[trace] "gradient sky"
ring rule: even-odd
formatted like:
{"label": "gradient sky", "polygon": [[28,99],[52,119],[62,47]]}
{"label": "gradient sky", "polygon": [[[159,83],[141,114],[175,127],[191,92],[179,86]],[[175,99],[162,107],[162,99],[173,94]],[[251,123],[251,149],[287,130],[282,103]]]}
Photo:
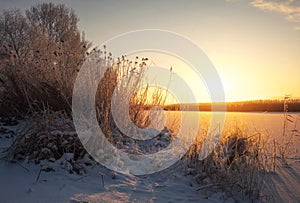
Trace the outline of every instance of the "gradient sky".
{"label": "gradient sky", "polygon": [[[74,9],[80,19],[79,28],[84,31],[88,40],[93,42],[94,47],[111,38],[122,33],[140,29],[160,29],[169,30],[185,36],[199,46],[207,55],[215,66],[223,82],[227,101],[232,101],[254,99],[262,99],[282,96],[287,93],[295,97],[300,97],[300,0],[212,0],[178,1],[174,0],[156,1],[143,1],[131,0],[113,1],[109,0],[91,1],[67,0],[69,1],[51,1],[55,3],[63,3]],[[35,4],[44,1],[22,0],[24,1],[10,0],[6,1],[0,0],[0,9],[11,8],[18,8],[25,9]]]}

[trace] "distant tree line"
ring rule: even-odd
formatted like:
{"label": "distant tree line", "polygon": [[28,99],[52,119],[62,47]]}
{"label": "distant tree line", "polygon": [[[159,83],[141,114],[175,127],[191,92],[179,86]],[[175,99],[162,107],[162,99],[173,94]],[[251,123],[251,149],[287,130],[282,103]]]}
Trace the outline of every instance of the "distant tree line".
{"label": "distant tree line", "polygon": [[[249,101],[235,102],[231,102],[225,103],[226,107],[226,111],[231,112],[284,112],[284,104],[286,101],[287,107],[287,111],[292,112],[300,112],[300,99],[289,99],[287,100],[257,100]],[[212,111],[212,104],[210,103],[201,103],[197,104],[183,104],[190,107],[194,107],[193,109],[197,108],[198,106],[199,111]],[[173,104],[164,106],[165,111],[166,110],[180,110],[180,105],[178,104]],[[222,103],[220,103],[215,103],[216,110],[221,104]]]}

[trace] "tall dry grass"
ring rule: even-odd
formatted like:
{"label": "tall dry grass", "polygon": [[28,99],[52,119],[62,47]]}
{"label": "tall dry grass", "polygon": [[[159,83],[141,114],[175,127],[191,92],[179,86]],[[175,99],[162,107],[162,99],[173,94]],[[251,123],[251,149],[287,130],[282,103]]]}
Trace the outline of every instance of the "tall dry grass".
{"label": "tall dry grass", "polygon": [[299,115],[293,114],[288,112],[289,98],[286,96],[284,100],[284,117],[282,125],[283,127],[282,135],[278,136],[267,130],[263,131],[259,131],[249,132],[244,124],[231,124],[223,133],[211,154],[205,160],[198,160],[198,156],[202,148],[203,141],[206,135],[206,132],[198,136],[186,155],[185,159],[187,167],[187,172],[192,174],[200,185],[199,190],[204,189],[219,190],[224,191],[228,194],[234,196],[240,195],[246,199],[259,200],[265,202],[273,201],[272,192],[268,190],[267,181],[271,175],[276,174],[278,167],[287,166],[293,162],[294,158],[299,159],[299,154],[296,143],[299,143]]}
{"label": "tall dry grass", "polygon": [[[113,110],[117,113],[118,120],[123,121],[129,118],[128,125],[132,123],[139,128],[146,128],[151,124],[150,111],[151,107],[159,107],[163,108],[168,97],[169,97],[168,90],[165,90],[158,85],[149,85],[145,79],[146,72],[149,68],[148,63],[148,58],[141,58],[137,57],[133,60],[130,60],[125,56],[113,60],[111,54],[106,52],[106,47],[104,47],[104,51],[95,50],[104,60],[108,60],[107,64],[108,68],[102,79],[98,85],[98,87],[95,98],[97,117],[101,128],[109,138],[112,134],[112,130],[117,129],[118,127],[113,116],[112,108],[116,108]],[[126,133],[122,133],[122,129],[118,132],[126,137]],[[114,101],[113,99],[114,95],[118,95]],[[129,112],[125,111],[126,108]],[[165,77],[169,79],[169,76]],[[156,130],[162,130],[161,128]]]}
{"label": "tall dry grass", "polygon": [[[150,122],[150,114],[149,107],[160,105],[163,106],[163,102],[166,97],[165,92],[158,85],[153,92],[149,93],[149,89],[147,84],[142,80],[147,70],[147,59],[140,59],[136,58],[135,61],[130,61],[125,56],[114,60],[111,54],[107,52],[105,46],[103,51],[94,49],[90,54],[97,57],[97,61],[108,68],[103,77],[98,85],[97,91],[95,97],[95,106],[98,122],[101,129],[109,140],[114,144],[119,141],[113,134],[121,134],[123,138],[122,142],[131,137],[119,129],[112,114],[113,95],[116,91],[120,95],[117,99],[121,102],[114,107],[118,107],[117,112],[124,112],[124,107],[123,102],[127,100],[129,103],[129,115],[118,114],[118,116],[129,116],[131,122],[141,128],[145,128],[149,126]],[[33,160],[37,163],[43,160],[56,160],[61,158],[64,153],[73,153],[75,159],[83,157],[86,153],[77,136],[69,114],[64,111],[54,111],[46,107],[40,111],[33,111],[26,121],[27,125],[22,128],[17,132],[18,136],[7,152],[7,156],[9,160],[22,160],[26,159]],[[87,82],[94,83],[95,79],[92,74],[88,74]],[[75,136],[69,136],[63,131],[72,131],[71,134]],[[151,95],[151,102],[148,101],[149,94]],[[63,144],[67,140],[69,144]],[[158,132],[163,129],[157,129]],[[49,143],[53,143],[50,147]],[[60,125],[61,121],[64,124]]]}
{"label": "tall dry grass", "polygon": [[276,154],[274,149],[274,153],[279,156],[281,161],[283,165],[288,165],[288,159],[298,154],[298,152],[296,148],[295,147],[294,143],[298,143],[300,138],[300,132],[298,128],[299,123],[300,119],[300,115],[294,115],[290,113],[289,112],[289,106],[291,98],[291,96],[289,95],[285,95],[284,100],[284,108],[283,106],[284,111],[284,115],[283,128],[282,136],[280,140],[274,140],[274,146],[278,146],[278,151],[276,151]]}
{"label": "tall dry grass", "polygon": [[195,181],[199,183],[198,191],[204,189],[213,192],[217,190],[222,191],[235,198],[241,198],[244,200],[260,200],[269,199],[270,197],[266,191],[265,182],[267,178],[267,174],[272,171],[273,167],[272,156],[272,152],[273,148],[270,148],[268,139],[266,135],[260,132],[251,133],[241,124],[231,124],[232,128],[224,131],[215,147],[208,157],[203,160],[198,159],[201,149],[206,146],[202,146],[206,133],[199,135],[190,149],[184,158],[187,168],[187,172],[195,177]]}

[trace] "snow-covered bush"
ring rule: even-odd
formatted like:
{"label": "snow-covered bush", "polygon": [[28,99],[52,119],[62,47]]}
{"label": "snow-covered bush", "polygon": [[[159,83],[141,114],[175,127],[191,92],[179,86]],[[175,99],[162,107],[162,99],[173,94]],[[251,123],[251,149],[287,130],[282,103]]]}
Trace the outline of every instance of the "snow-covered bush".
{"label": "snow-covered bush", "polygon": [[265,164],[263,159],[267,152],[263,145],[265,140],[262,139],[261,134],[247,135],[247,131],[239,127],[235,127],[232,132],[225,132],[209,156],[203,160],[198,160],[198,156],[201,150],[203,142],[203,137],[199,136],[186,155],[185,159],[187,163],[188,173],[194,175],[195,178],[199,185],[207,185],[214,189],[216,187],[230,195],[240,194],[247,198],[259,199],[263,189],[264,183],[264,172],[269,171],[266,167],[270,168],[270,164]]}

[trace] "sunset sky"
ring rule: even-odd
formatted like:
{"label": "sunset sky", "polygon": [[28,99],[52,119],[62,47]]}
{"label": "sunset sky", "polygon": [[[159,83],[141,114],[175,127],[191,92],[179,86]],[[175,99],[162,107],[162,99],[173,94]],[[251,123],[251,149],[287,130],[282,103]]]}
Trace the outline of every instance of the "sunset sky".
{"label": "sunset sky", "polygon": [[[74,9],[80,19],[79,28],[85,32],[86,38],[96,46],[117,35],[127,32],[140,29],[161,29],[175,32],[188,38],[200,47],[207,55],[218,71],[224,86],[227,101],[233,101],[255,99],[263,99],[283,96],[288,93],[295,97],[300,97],[300,0],[214,0],[176,1],[172,0],[162,1],[142,1],[134,0],[112,1],[108,0],[90,1],[69,0],[67,1],[52,1],[56,3],[63,3]],[[14,0],[0,0],[1,10],[8,8],[17,8],[26,9],[38,2],[31,0],[18,1]]]}

